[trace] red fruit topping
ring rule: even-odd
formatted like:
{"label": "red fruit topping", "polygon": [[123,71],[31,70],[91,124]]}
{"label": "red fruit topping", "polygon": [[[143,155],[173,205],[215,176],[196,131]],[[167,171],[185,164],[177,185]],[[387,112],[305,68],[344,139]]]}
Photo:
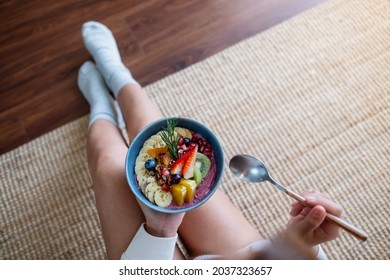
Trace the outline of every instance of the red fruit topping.
{"label": "red fruit topping", "polygon": [[161,187],[163,191],[168,192],[170,192],[170,188],[168,184],[163,184]]}
{"label": "red fruit topping", "polygon": [[198,150],[198,146],[196,146],[188,152],[185,154],[188,155],[188,158],[185,163],[182,169],[183,178],[188,179],[188,178],[192,178],[194,175],[194,169],[196,158],[196,157]]}
{"label": "red fruit topping", "polygon": [[178,154],[179,158],[180,156],[184,155],[184,151],[182,149],[178,149]]}
{"label": "red fruit topping", "polygon": [[164,168],[164,169],[161,170],[161,175],[166,176],[168,176],[170,174],[168,170]]}
{"label": "red fruit topping", "polygon": [[189,146],[191,148],[195,148],[193,147],[197,146],[197,144],[192,142],[191,142]]}
{"label": "red fruit topping", "polygon": [[190,152],[187,153],[182,155],[172,164],[171,169],[171,174],[181,174],[182,170],[182,169],[190,154]]}

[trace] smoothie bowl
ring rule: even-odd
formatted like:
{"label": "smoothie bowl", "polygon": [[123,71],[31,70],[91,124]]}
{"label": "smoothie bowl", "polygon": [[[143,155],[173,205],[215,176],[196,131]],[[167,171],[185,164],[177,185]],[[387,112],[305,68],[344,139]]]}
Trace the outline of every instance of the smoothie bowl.
{"label": "smoothie bowl", "polygon": [[126,158],[126,177],[130,187],[137,199],[149,207],[159,212],[172,213],[186,212],[198,207],[208,200],[217,189],[223,176],[224,168],[224,153],[219,140],[209,128],[195,120],[181,117],[177,118],[171,117],[158,120],[145,127],[135,138],[130,146]]}

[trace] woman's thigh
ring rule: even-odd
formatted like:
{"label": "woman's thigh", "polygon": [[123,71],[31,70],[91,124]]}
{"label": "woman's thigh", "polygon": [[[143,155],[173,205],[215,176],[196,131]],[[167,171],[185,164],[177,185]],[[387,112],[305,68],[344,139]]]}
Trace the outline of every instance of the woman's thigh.
{"label": "woman's thigh", "polygon": [[225,194],[218,190],[207,202],[198,208],[187,213],[179,230],[179,234],[181,239],[185,245],[191,257],[208,254],[227,254],[237,250],[255,241],[262,239],[259,233],[245,218],[237,208],[233,205]]}

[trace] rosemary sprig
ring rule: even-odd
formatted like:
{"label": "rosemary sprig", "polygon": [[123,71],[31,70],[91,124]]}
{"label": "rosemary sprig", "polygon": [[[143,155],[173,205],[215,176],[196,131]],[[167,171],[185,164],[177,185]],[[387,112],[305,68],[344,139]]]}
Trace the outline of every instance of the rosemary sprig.
{"label": "rosemary sprig", "polygon": [[177,160],[178,156],[177,147],[179,141],[179,137],[177,133],[175,135],[175,128],[178,124],[178,120],[176,119],[168,119],[167,122],[167,127],[162,131],[161,136],[163,140],[166,144],[168,146],[168,150],[173,160]]}

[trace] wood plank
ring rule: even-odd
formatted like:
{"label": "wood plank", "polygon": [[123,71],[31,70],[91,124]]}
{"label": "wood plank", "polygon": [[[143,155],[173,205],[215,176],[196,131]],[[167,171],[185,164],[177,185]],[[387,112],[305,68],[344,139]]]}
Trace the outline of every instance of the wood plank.
{"label": "wood plank", "polygon": [[26,131],[23,123],[20,118],[9,118],[7,119],[0,119],[0,151],[8,151],[18,147],[23,144],[28,142],[30,139]]}
{"label": "wood plank", "polygon": [[[232,1],[227,4],[227,0],[205,1],[188,1],[180,5],[181,1],[164,0],[159,2],[158,13],[152,8],[145,10],[126,19],[133,32],[135,38],[142,50],[146,54],[145,58],[129,61],[131,60],[124,59],[142,85],[146,85],[204,59],[240,41],[267,29],[283,21],[304,10],[323,2],[323,0],[310,1],[300,0],[257,1],[259,0]],[[171,52],[163,51],[171,48]],[[171,6],[172,2],[179,3]],[[175,43],[172,49],[172,42]],[[179,20],[176,18],[184,18]]]}
{"label": "wood plank", "polygon": [[89,109],[76,85],[78,69],[84,61],[91,59],[83,44],[80,31],[81,25],[88,20],[96,20],[108,25],[116,37],[124,61],[142,85],[147,85],[204,59],[240,41],[266,29],[296,14],[326,0],[244,0],[240,1],[218,0],[184,0],[132,0],[104,1],[90,0],[80,1],[74,0],[60,1],[38,0],[29,1],[11,0],[0,2],[0,66],[0,128],[2,132],[0,139],[0,154],[88,113]]}

